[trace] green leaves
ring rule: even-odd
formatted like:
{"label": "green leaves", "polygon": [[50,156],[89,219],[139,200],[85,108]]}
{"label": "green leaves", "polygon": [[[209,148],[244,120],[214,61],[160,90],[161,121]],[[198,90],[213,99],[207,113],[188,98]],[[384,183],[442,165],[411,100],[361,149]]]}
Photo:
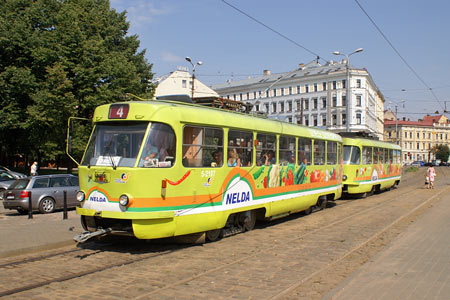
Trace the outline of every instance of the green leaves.
{"label": "green leaves", "polygon": [[[0,128],[1,150],[11,154],[22,154],[50,160],[61,159],[64,155],[67,119],[72,116],[91,118],[94,110],[99,105],[119,101],[122,94],[129,92],[145,98],[151,98],[155,88],[148,83],[153,78],[152,67],[144,58],[145,51],[139,52],[139,42],[136,36],[127,36],[129,25],[124,14],[110,9],[108,0],[38,0],[34,1],[16,0],[6,0],[0,8]],[[3,140],[13,131],[20,136],[26,137],[26,141],[21,141],[19,151],[16,145]]]}

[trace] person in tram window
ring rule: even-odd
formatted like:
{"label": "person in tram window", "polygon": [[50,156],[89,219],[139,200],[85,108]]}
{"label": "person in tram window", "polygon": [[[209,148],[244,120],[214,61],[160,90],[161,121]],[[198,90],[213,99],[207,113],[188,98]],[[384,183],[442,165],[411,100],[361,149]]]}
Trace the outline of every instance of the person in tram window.
{"label": "person in tram window", "polygon": [[229,149],[228,154],[228,165],[229,167],[233,167],[240,166],[240,161],[239,156],[236,150],[237,149]]}

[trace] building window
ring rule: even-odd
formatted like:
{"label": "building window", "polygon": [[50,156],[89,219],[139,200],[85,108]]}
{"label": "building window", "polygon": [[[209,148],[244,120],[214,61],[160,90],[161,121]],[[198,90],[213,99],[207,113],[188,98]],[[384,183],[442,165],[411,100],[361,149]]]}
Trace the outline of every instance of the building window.
{"label": "building window", "polygon": [[342,114],[342,125],[346,125],[347,121],[346,120],[346,114]]}
{"label": "building window", "polygon": [[347,102],[346,95],[342,95],[342,106],[346,106],[347,104]]}
{"label": "building window", "polygon": [[284,96],[285,93],[284,88],[281,88],[281,96]]}
{"label": "building window", "polygon": [[413,132],[410,132],[410,137],[412,140],[413,136]]}
{"label": "building window", "polygon": [[256,111],[260,111],[260,106],[258,105],[255,106]]}
{"label": "building window", "polygon": [[288,112],[292,112],[292,101],[288,101]]}
{"label": "building window", "polygon": [[273,96],[276,97],[277,95],[277,89],[273,89]]}
{"label": "building window", "polygon": [[281,113],[284,112],[284,102],[280,102],[280,111]]}
{"label": "building window", "polygon": [[313,116],[313,126],[317,127],[318,125],[318,121],[317,116]]}
{"label": "building window", "polygon": [[250,98],[250,93],[248,91],[246,95],[247,97],[246,101],[247,100],[251,99]]}
{"label": "building window", "polygon": [[240,93],[239,98],[240,102],[241,101],[243,100],[242,93]]}
{"label": "building window", "polygon": [[182,80],[182,88],[186,88],[187,86],[187,81],[186,80]]}
{"label": "building window", "polygon": [[266,98],[269,98],[269,90],[267,90],[266,93]]}
{"label": "building window", "polygon": [[425,139],[425,132],[423,132],[423,139]]}
{"label": "building window", "polygon": [[266,103],[265,105],[265,109],[266,113],[269,113],[269,103]]}
{"label": "building window", "polygon": [[272,112],[275,113],[277,112],[277,103],[272,103]]}
{"label": "building window", "polygon": [[335,81],[333,81],[332,85],[332,89],[335,90],[337,89],[337,82]]}
{"label": "building window", "polygon": [[342,80],[342,88],[345,89],[346,87],[346,80]]}
{"label": "building window", "polygon": [[305,116],[305,120],[304,124],[305,126],[309,126],[309,117],[307,116]]}
{"label": "building window", "polygon": [[420,150],[420,143],[417,143],[417,150]]}
{"label": "building window", "polygon": [[361,95],[357,95],[356,98],[356,106],[361,107]]}
{"label": "building window", "polygon": [[304,110],[309,110],[309,99],[303,99],[304,103]]}
{"label": "building window", "polygon": [[301,107],[301,104],[299,99],[297,99],[296,101],[295,99],[296,105],[296,111],[300,111]]}
{"label": "building window", "polygon": [[313,98],[313,110],[317,110],[318,106],[318,99],[317,98]]}
{"label": "building window", "polygon": [[289,87],[289,95],[292,95],[292,87]]}
{"label": "building window", "polygon": [[428,133],[428,139],[431,139],[431,133]]}
{"label": "building window", "polygon": [[407,138],[407,132],[405,132],[405,138]]}
{"label": "building window", "polygon": [[333,96],[332,99],[332,107],[336,107],[337,105],[337,96]]}
{"label": "building window", "polygon": [[322,108],[325,109],[326,107],[326,98],[323,97],[322,100]]}
{"label": "building window", "polygon": [[338,115],[334,114],[332,116],[332,125],[335,126],[337,125],[337,116]]}
{"label": "building window", "polygon": [[314,83],[314,92],[317,92],[318,91],[318,87],[317,83]]}
{"label": "building window", "polygon": [[421,133],[417,132],[417,138],[420,138],[420,134]]}
{"label": "building window", "polygon": [[255,92],[257,91],[253,92],[253,99],[256,99],[257,97],[257,93]]}
{"label": "building window", "polygon": [[297,94],[300,94],[301,91],[300,86],[297,86]]}
{"label": "building window", "polygon": [[361,88],[361,81],[362,80],[358,79],[356,81],[356,86],[357,88]]}
{"label": "building window", "polygon": [[322,115],[322,126],[326,126],[326,115]]}
{"label": "building window", "polygon": [[322,85],[322,90],[325,91],[327,90],[327,86],[326,82],[323,82]]}
{"label": "building window", "polygon": [[305,93],[309,93],[309,85],[305,85]]}
{"label": "building window", "polygon": [[360,125],[362,122],[361,117],[361,113],[357,113],[356,116],[356,124]]}

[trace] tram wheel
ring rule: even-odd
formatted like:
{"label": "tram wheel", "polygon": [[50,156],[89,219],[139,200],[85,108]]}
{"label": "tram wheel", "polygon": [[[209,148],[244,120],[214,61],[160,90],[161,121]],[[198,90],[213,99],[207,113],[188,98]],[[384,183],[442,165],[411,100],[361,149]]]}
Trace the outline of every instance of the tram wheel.
{"label": "tram wheel", "polygon": [[247,231],[253,230],[255,226],[256,222],[256,212],[254,211],[245,212],[246,216],[244,223],[244,229]]}
{"label": "tram wheel", "polygon": [[312,210],[312,207],[309,207],[309,208],[303,211],[304,216],[305,215],[307,215],[311,214]]}
{"label": "tram wheel", "polygon": [[325,197],[321,198],[323,199],[319,199],[317,206],[319,209],[320,210],[324,210],[326,208],[327,204],[327,198]]}
{"label": "tram wheel", "polygon": [[206,239],[211,242],[213,242],[219,239],[222,235],[222,229],[214,229],[216,230],[211,230],[206,232]]}

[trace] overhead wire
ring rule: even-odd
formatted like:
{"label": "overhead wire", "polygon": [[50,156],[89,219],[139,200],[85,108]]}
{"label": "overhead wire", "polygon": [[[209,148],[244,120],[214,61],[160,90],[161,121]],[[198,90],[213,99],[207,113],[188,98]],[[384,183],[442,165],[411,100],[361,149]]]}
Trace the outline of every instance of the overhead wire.
{"label": "overhead wire", "polygon": [[412,67],[400,53],[395,47],[392,43],[374,21],[367,12],[358,1],[359,0],[354,0],[359,7],[362,11],[367,17],[381,35],[384,39],[404,63],[426,88],[430,91],[433,96],[437,101],[438,102],[440,107],[444,110],[444,108],[436,95],[433,90],[422,78]]}
{"label": "overhead wire", "polygon": [[224,3],[235,10],[249,18],[255,22],[266,28],[274,33],[290,42],[300,48],[315,56],[319,59],[321,59],[328,63],[329,61],[323,58],[318,54],[302,45],[290,38],[278,31],[252,16],[233,5],[228,2],[224,0],[220,0]]}

